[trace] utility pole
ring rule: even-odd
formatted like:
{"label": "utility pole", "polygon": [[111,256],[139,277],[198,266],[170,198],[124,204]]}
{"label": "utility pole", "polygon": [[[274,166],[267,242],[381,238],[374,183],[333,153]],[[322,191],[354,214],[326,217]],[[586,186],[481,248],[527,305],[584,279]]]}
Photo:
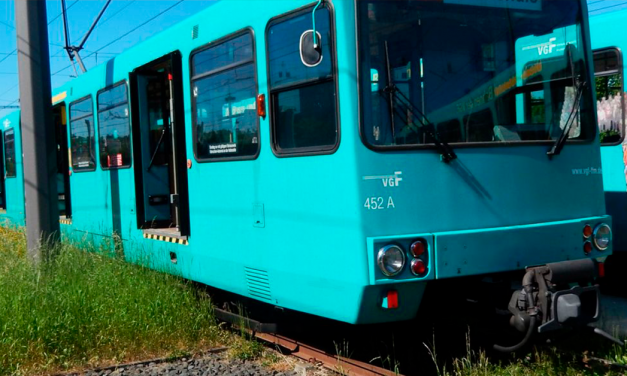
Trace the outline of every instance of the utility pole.
{"label": "utility pole", "polygon": [[44,259],[45,247],[57,241],[60,233],[56,179],[57,168],[56,161],[56,138],[52,120],[51,101],[51,90],[46,1],[36,0],[15,0],[15,10],[17,37],[22,138],[26,209],[27,243],[29,256],[33,262],[38,263]]}

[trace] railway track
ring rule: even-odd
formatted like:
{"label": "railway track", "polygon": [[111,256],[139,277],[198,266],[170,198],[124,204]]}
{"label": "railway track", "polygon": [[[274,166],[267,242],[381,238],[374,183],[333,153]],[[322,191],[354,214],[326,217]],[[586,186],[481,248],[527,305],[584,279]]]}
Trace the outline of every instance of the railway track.
{"label": "railway track", "polygon": [[262,333],[254,333],[255,337],[269,344],[281,347],[285,351],[292,356],[316,366],[321,366],[329,371],[344,375],[357,376],[396,376],[400,374],[371,364],[331,354],[323,350],[307,344],[289,338],[281,335]]}

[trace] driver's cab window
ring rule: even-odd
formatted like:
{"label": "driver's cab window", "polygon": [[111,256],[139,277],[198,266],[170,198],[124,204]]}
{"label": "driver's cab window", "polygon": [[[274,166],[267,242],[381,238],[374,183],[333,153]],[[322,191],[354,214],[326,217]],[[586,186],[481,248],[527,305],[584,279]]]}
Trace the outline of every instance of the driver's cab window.
{"label": "driver's cab window", "polygon": [[604,145],[611,145],[619,143],[623,140],[624,132],[624,113],[625,95],[623,85],[623,80],[621,59],[620,52],[616,49],[608,49],[604,50],[594,51],[595,84],[597,101],[597,112],[600,142]]}

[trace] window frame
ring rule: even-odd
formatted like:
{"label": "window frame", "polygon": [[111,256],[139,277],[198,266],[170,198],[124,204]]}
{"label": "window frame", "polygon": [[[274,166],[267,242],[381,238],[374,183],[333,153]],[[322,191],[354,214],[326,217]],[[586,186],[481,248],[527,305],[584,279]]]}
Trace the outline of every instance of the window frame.
{"label": "window frame", "polygon": [[[98,164],[98,156],[97,149],[95,148],[97,140],[96,118],[94,115],[94,103],[92,93],[82,97],[69,103],[67,111],[68,123],[69,143],[70,155],[72,155],[72,159],[70,162],[70,166],[72,170],[72,173],[78,173],[91,172],[96,171]],[[91,116],[94,120],[92,125],[94,133],[93,135],[94,141],[94,168],[81,168],[77,170],[73,165],[72,144],[72,122],[71,109],[74,105],[86,100],[91,98],[92,102],[92,111]],[[86,115],[75,120],[79,120],[88,117],[90,115]]]}
{"label": "window frame", "polygon": [[[266,70],[267,84],[267,110],[269,123],[270,141],[272,151],[275,156],[279,158],[285,158],[306,156],[329,155],[336,153],[340,146],[342,135],[339,82],[337,56],[337,34],[335,10],[334,5],[330,2],[325,2],[324,7],[329,11],[331,36],[329,50],[331,53],[331,78],[316,79],[290,84],[280,85],[276,88],[272,90],[271,83],[269,34],[271,27],[277,24],[313,11],[316,5],[312,4],[301,7],[274,17],[269,20],[266,26],[265,33]],[[274,103],[274,96],[284,92],[318,84],[326,82],[333,82],[335,90],[336,122],[336,130],[337,134],[336,143],[330,147],[328,146],[319,146],[299,148],[295,148],[289,151],[283,151],[278,147],[276,139],[276,133]]]}
{"label": "window frame", "polygon": [[[365,125],[363,121],[362,85],[361,81],[362,77],[360,63],[361,59],[360,48],[361,39],[360,36],[360,29],[362,25],[359,15],[359,3],[362,0],[353,0],[354,5],[355,25],[356,70],[357,90],[357,116],[359,135],[363,145],[370,150],[377,152],[392,152],[405,151],[428,150],[438,150],[434,143],[425,144],[403,145],[373,145],[369,143],[365,134]],[[456,150],[458,149],[475,148],[496,148],[511,147],[540,146],[552,146],[557,140],[534,140],[532,141],[500,142],[452,142],[448,143]],[[575,145],[587,145],[593,143],[598,137],[598,124],[595,123],[591,129],[591,135],[585,139],[578,140],[568,139],[565,143]],[[582,19],[580,23],[581,31],[584,36],[581,41],[584,50],[592,51],[590,38],[585,38],[585,33],[589,26],[583,8],[581,7]],[[585,86],[590,90],[590,94],[594,99],[595,93],[590,84]],[[587,72],[593,71],[595,67],[591,67],[589,62],[585,68]],[[596,122],[596,111],[593,116]],[[596,102],[594,106],[596,109]]]}
{"label": "window frame", "polygon": [[[5,181],[8,179],[13,179],[17,178],[17,158],[16,143],[15,128],[10,128],[5,130],[2,134],[3,150],[3,155],[4,159],[3,163],[4,169],[4,177]],[[8,134],[13,135],[13,153],[14,167],[14,171],[13,175],[9,175],[8,172],[6,160],[7,157],[6,138]]]}
{"label": "window frame", "polygon": [[[195,160],[199,163],[204,163],[236,161],[246,161],[255,160],[260,156],[262,142],[261,137],[261,122],[260,118],[256,113],[257,136],[258,140],[256,153],[254,155],[236,156],[228,156],[212,158],[199,158],[197,154],[197,131],[196,127],[197,113],[197,107],[194,95],[194,82],[209,77],[251,64],[253,65],[254,78],[253,79],[256,90],[255,103],[257,103],[257,98],[261,94],[258,79],[257,51],[256,44],[256,35],[254,29],[250,26],[243,28],[205,44],[192,50],[189,56],[189,69],[190,97],[192,113],[191,133],[192,141],[192,153]],[[195,55],[232,40],[248,33],[252,40],[252,60],[249,61],[233,63],[204,73],[193,75],[194,69],[193,59]]]}
{"label": "window frame", "polygon": [[[594,65],[594,56],[598,53],[603,53],[611,51],[616,52],[618,65],[616,70],[618,74],[620,74],[621,91],[624,95],[621,95],[622,115],[621,137],[618,141],[611,143],[600,143],[601,147],[615,146],[620,145],[625,141],[625,132],[627,128],[625,122],[626,120],[625,97],[624,93],[626,93],[622,50],[616,46],[606,47],[592,50],[593,60],[592,59]],[[597,75],[593,65],[593,71],[595,82],[597,77],[604,77],[612,74]],[[598,101],[596,97],[596,89],[595,92],[595,100]],[[597,119],[597,127],[598,129],[598,117]],[[597,129],[597,134],[600,130]]]}
{"label": "window frame", "polygon": [[[130,86],[127,80],[123,79],[111,85],[97,91],[95,104],[96,108],[95,119],[98,125],[98,138],[96,143],[98,147],[97,151],[99,163],[97,163],[103,171],[120,170],[129,169],[133,167],[133,140],[131,118],[132,120],[129,88]],[[100,125],[99,116],[100,112],[105,112],[117,107],[122,106],[122,104],[115,104],[117,105],[106,107],[103,111],[99,110],[99,102],[98,98],[100,94],[113,89],[124,84],[126,87],[126,104],[128,107],[129,146],[129,152],[130,164],[117,167],[103,167],[101,158],[100,157]]]}

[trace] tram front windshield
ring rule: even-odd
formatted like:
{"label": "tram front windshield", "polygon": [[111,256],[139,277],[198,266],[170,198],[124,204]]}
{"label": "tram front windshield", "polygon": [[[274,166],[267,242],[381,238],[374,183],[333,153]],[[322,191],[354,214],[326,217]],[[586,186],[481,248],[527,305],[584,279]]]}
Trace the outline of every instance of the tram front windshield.
{"label": "tram front windshield", "polygon": [[376,147],[406,147],[434,143],[433,134],[448,143],[486,143],[553,142],[566,132],[570,140],[587,140],[594,136],[594,115],[585,41],[582,26],[583,8],[578,0],[538,0],[518,1],[496,0],[358,0],[360,81],[362,135],[365,142]]}

